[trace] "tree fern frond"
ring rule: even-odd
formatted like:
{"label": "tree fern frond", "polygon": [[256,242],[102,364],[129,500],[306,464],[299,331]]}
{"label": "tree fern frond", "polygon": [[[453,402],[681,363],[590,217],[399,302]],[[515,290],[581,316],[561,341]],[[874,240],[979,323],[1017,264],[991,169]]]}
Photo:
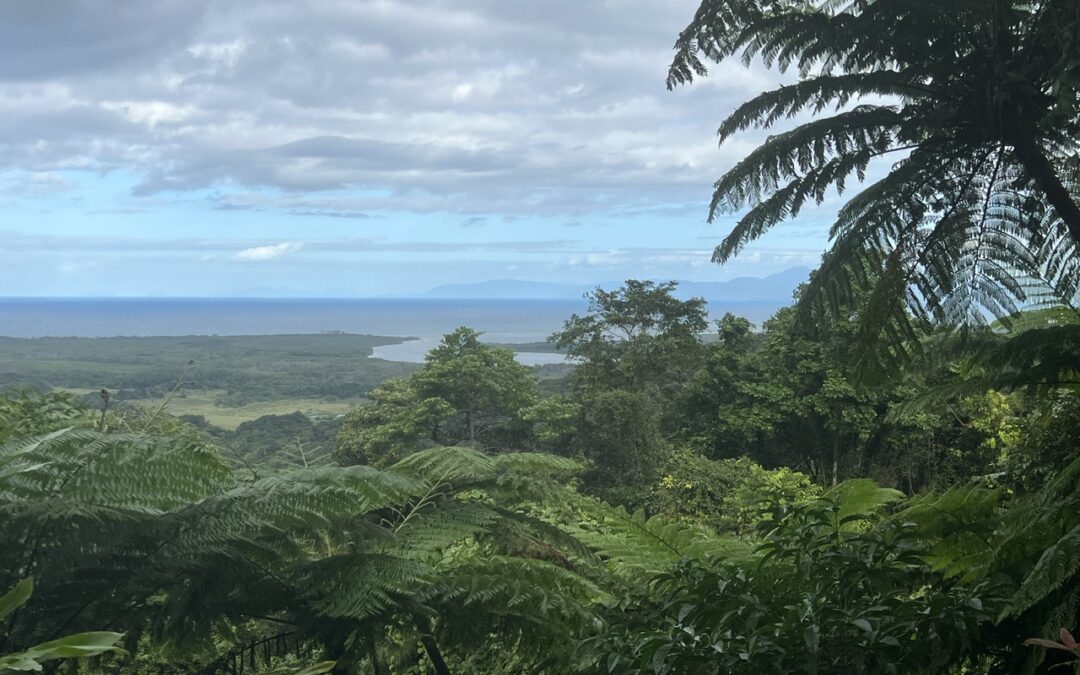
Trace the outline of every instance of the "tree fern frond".
{"label": "tree fern frond", "polygon": [[823,74],[763,93],[742,104],[723,121],[717,133],[721,144],[736,133],[750,128],[767,129],[780,119],[792,117],[805,109],[818,113],[829,107],[841,108],[853,99],[868,95],[902,95],[915,87],[924,92],[923,86],[911,81],[911,76],[895,71],[879,70],[871,73]]}
{"label": "tree fern frond", "polygon": [[392,472],[414,476],[433,483],[450,483],[460,486],[489,480],[496,474],[497,466],[493,459],[474,449],[460,446],[430,448],[408,455],[390,468]]}
{"label": "tree fern frond", "polygon": [[569,530],[573,535],[591,547],[619,573],[634,576],[654,574],[668,570],[683,559],[689,558],[703,561],[713,557],[729,559],[747,558],[752,547],[746,542],[732,538],[718,536],[698,527],[668,520],[658,515],[647,518],[641,510],[631,514],[623,507],[614,507],[598,501],[582,500],[579,506],[587,516],[595,520],[594,524],[581,524]]}
{"label": "tree fern frond", "polygon": [[1020,614],[1047,598],[1050,594],[1076,578],[1080,567],[1080,525],[1077,525],[1043,552],[1031,573],[1027,576],[1012,599],[1006,612],[1003,616]]}
{"label": "tree fern frond", "polygon": [[849,517],[871,515],[879,511],[885,506],[903,499],[904,495],[898,490],[881,486],[871,479],[854,479],[841,482],[825,493],[822,497],[836,502],[837,506],[836,518],[842,521]]}
{"label": "tree fern frond", "polygon": [[318,613],[329,617],[362,620],[386,610],[400,596],[415,595],[419,586],[428,584],[433,578],[431,570],[420,563],[401,557],[364,553],[363,554],[336,556],[315,562],[300,577],[300,585],[306,589],[310,604]]}
{"label": "tree fern frond", "polygon": [[1000,520],[1000,509],[1005,490],[985,486],[985,481],[973,480],[949,487],[943,494],[931,493],[910,499],[892,518],[896,522],[914,524],[919,537],[931,543],[928,560],[935,570],[947,576],[958,576],[965,581],[971,581],[985,572],[994,547],[992,535]]}
{"label": "tree fern frond", "polygon": [[515,616],[546,627],[551,621],[569,621],[586,617],[585,608],[606,597],[594,583],[570,571],[546,561],[502,556],[494,556],[475,560],[451,571],[436,583],[434,592],[440,603],[452,603],[467,612]]}
{"label": "tree fern frond", "polygon": [[490,507],[482,503],[447,500],[435,507],[419,512],[395,531],[396,547],[409,552],[414,555],[437,552],[455,543],[476,535],[488,529],[501,516]]}

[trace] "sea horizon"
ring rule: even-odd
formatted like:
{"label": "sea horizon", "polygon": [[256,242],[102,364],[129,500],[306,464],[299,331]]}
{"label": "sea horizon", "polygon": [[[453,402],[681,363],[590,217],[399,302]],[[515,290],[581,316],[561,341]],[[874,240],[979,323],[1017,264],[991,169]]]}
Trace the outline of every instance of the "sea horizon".
{"label": "sea horizon", "polygon": [[[144,337],[161,336],[311,334],[331,332],[432,339],[463,325],[483,332],[485,341],[509,343],[541,342],[561,327],[572,314],[587,311],[586,300],[549,299],[339,298],[58,297],[9,297],[0,297],[0,336],[14,338],[72,337]],[[778,302],[736,301],[710,304],[710,312],[716,319],[728,310],[759,323],[777,310]]]}

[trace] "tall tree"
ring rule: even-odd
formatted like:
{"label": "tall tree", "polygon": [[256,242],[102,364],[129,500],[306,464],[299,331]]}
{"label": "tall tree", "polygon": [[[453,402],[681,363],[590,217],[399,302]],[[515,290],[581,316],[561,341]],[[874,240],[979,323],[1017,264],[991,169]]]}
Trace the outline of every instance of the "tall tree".
{"label": "tall tree", "polygon": [[572,315],[550,339],[579,362],[575,378],[583,386],[599,384],[609,387],[665,387],[684,381],[686,374],[696,368],[702,351],[699,335],[708,327],[706,304],[701,297],[683,301],[674,296],[678,282],[655,283],[651,281],[628,280],[623,287],[609,292],[599,288],[586,296],[589,301],[589,313],[584,316]]}
{"label": "tall tree", "polygon": [[481,333],[466,327],[461,327],[443,337],[441,344],[428,354],[425,368],[414,377],[414,385],[422,398],[442,398],[464,418],[467,441],[476,445],[481,425],[507,419],[535,402],[537,395],[535,379],[528,367],[517,363],[510,349],[487,346],[478,341]]}
{"label": "tall tree", "polygon": [[623,287],[610,291],[599,289],[589,295],[589,314],[571,316],[560,331],[548,338],[578,361],[574,373],[574,400],[581,411],[574,443],[582,456],[591,461],[591,470],[584,475],[588,487],[601,490],[610,498],[633,503],[641,486],[652,483],[668,449],[662,431],[678,393],[692,377],[706,351],[699,338],[708,326],[704,299],[681,300],[674,295],[678,283],[628,280]]}
{"label": "tall tree", "polygon": [[408,378],[387,381],[369,394],[374,405],[359,407],[348,414],[338,436],[338,456],[345,463],[363,463],[384,466],[418,450],[435,445],[465,443],[491,449],[521,447],[526,425],[521,416],[523,411],[535,404],[538,396],[536,380],[529,368],[516,362],[510,350],[483,344],[479,340],[481,333],[466,327],[461,327],[443,337],[440,345],[430,351],[423,369]]}
{"label": "tall tree", "polygon": [[[831,231],[834,243],[815,285],[835,303],[851,295],[852,286],[873,286],[872,305],[862,318],[863,339],[887,338],[893,359],[907,358],[902,344],[918,337],[908,312],[922,320],[979,323],[989,314],[1007,316],[1026,303],[1073,303],[1080,280],[1078,184],[1080,115],[1080,5],[1073,0],[849,0],[704,0],[676,44],[677,54],[669,72],[669,88],[707,74],[706,62],[738,57],[800,72],[799,82],[758,95],[742,105],[719,126],[721,142],[750,127],[764,129],[803,111],[837,110],[770,137],[717,181],[709,218],[724,209],[749,208],[713,254],[718,263],[729,259],[775,224],[792,217],[811,199],[821,202],[830,187],[842,191],[852,176],[862,180],[871,161],[890,155],[899,158],[885,177],[865,189],[843,208]],[[865,96],[871,101],[848,105]]]}

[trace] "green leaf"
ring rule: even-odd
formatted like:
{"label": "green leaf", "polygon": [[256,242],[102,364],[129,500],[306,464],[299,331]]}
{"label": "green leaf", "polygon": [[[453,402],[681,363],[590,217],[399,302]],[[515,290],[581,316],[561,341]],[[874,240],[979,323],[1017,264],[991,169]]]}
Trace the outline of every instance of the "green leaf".
{"label": "green leaf", "polygon": [[0,672],[11,670],[24,671],[39,671],[44,670],[40,662],[55,659],[88,657],[110,652],[127,656],[127,651],[115,645],[124,637],[122,633],[106,632],[87,632],[68,636],[35,646],[23,652],[0,657]]}
{"label": "green leaf", "polygon": [[36,660],[47,660],[61,658],[77,658],[96,655],[108,652],[127,655],[127,651],[115,645],[123,638],[123,633],[107,632],[87,632],[71,635],[35,646],[25,651],[25,655]]}
{"label": "green leaf", "polygon": [[0,598],[0,620],[5,618],[17,609],[26,603],[33,591],[33,577],[28,577],[21,581],[10,591]]}
{"label": "green leaf", "polygon": [[852,624],[868,633],[874,633],[873,627],[870,622],[865,619],[857,619],[851,622],[854,623]]}

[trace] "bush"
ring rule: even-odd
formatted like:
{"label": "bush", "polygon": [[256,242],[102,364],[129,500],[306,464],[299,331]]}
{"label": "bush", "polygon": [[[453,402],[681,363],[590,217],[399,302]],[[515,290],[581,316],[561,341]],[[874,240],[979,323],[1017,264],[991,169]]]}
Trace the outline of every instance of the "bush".
{"label": "bush", "polygon": [[621,602],[622,609],[586,647],[601,672],[674,674],[721,673],[939,673],[981,657],[975,645],[984,625],[988,625],[1005,602],[995,588],[986,584],[966,585],[944,581],[923,561],[923,550],[910,526],[878,521],[869,515],[843,516],[847,509],[832,497],[778,509],[784,517],[764,525],[771,528],[754,558],[740,563],[685,561],[676,569],[635,590]]}
{"label": "bush", "polygon": [[761,521],[771,519],[776,509],[818,496],[821,490],[805,474],[785,467],[772,470],[766,469],[748,458],[713,460],[687,449],[673,451],[661,471],[663,476],[649,492],[644,507],[651,512],[710,526],[718,530],[746,533]]}

